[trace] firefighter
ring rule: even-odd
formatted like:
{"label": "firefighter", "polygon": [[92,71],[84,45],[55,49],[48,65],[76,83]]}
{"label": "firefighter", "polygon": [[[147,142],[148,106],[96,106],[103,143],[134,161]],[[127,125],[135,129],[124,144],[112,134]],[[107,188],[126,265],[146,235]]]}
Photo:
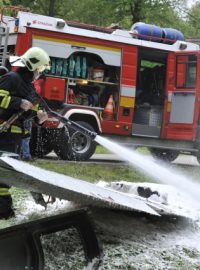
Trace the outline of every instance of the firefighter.
{"label": "firefighter", "polygon": [[[33,80],[38,74],[46,69],[50,69],[50,59],[47,53],[42,49],[37,47],[33,47],[28,50],[20,57],[11,62],[11,65],[16,67],[15,71],[11,71],[7,73],[0,78],[0,125],[9,119],[13,115],[22,110],[23,112],[22,116],[10,125],[9,128],[0,134],[0,151],[5,151],[19,154],[22,139],[26,133],[23,123],[24,121],[33,117],[36,117],[41,123],[47,119],[47,113],[38,109],[38,96],[34,87]],[[14,214],[11,194],[10,194],[8,185],[5,182],[0,184],[0,219],[6,219],[12,217]]]}

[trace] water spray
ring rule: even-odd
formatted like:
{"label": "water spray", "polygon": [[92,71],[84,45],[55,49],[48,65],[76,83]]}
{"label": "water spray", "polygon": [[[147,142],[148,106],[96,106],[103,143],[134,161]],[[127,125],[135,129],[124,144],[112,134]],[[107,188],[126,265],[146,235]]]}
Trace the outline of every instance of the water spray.
{"label": "water spray", "polygon": [[113,153],[121,157],[122,159],[141,171],[141,172],[145,173],[150,176],[162,183],[167,185],[176,186],[177,190],[181,191],[186,194],[190,195],[193,200],[199,204],[200,184],[196,183],[190,179],[186,176],[182,175],[174,169],[168,168],[163,165],[159,164],[145,156],[135,151],[130,150],[118,144],[100,136],[96,136],[95,140],[101,145],[103,146]]}

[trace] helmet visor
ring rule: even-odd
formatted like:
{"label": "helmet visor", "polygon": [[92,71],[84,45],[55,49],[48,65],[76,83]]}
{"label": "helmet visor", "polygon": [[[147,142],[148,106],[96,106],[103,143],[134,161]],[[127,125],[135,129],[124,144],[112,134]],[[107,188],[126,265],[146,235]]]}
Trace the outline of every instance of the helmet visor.
{"label": "helmet visor", "polygon": [[25,65],[20,57],[16,56],[11,56],[9,57],[9,61],[11,65],[12,66],[21,67],[25,67]]}

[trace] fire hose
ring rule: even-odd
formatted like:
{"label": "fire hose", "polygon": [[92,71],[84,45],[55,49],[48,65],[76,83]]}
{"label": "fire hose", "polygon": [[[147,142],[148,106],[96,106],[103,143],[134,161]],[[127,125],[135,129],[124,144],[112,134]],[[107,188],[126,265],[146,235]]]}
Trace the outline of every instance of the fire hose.
{"label": "fire hose", "polygon": [[[51,109],[50,108],[46,102],[42,97],[38,95],[39,98],[45,110],[49,115],[54,117],[68,127],[80,132],[91,139],[94,140],[97,135],[97,133],[86,128],[82,126],[76,122],[69,119],[56,112]],[[14,114],[7,120],[2,124],[0,126],[0,133],[1,133],[7,130],[10,126],[15,121],[21,116],[22,116],[25,111],[24,110],[20,110],[20,111]]]}
{"label": "fire hose", "polygon": [[69,119],[54,111],[50,109],[50,108],[46,102],[40,97],[40,99],[45,110],[48,114],[54,117],[60,121],[61,122],[68,127],[80,132],[91,139],[94,140],[97,135],[97,133],[86,128],[82,126],[76,122]]}

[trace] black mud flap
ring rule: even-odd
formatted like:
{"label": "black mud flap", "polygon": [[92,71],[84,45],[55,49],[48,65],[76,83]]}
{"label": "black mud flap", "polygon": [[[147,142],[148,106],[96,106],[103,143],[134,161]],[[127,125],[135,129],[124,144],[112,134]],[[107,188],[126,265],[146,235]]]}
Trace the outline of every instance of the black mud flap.
{"label": "black mud flap", "polygon": [[[98,269],[101,257],[101,250],[87,211],[85,209],[81,209],[64,214],[53,216],[14,226],[0,230],[0,269],[5,270],[20,270],[24,269],[28,270],[61,269],[58,263],[62,264],[63,269]],[[78,240],[74,238],[74,233],[78,235]],[[61,258],[59,258],[60,254],[58,254],[61,249]],[[69,232],[68,237],[64,236]]]}

